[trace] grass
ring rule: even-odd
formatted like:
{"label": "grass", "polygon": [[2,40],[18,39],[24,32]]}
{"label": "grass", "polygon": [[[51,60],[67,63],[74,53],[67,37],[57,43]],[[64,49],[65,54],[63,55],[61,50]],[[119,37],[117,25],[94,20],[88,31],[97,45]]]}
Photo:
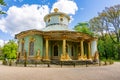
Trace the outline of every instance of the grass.
{"label": "grass", "polygon": [[114,60],[114,62],[120,62],[120,60]]}

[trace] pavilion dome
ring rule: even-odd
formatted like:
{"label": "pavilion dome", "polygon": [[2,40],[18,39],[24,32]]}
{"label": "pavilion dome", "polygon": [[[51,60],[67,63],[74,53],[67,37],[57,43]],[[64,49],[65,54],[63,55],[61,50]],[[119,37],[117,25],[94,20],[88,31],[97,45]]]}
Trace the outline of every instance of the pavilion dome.
{"label": "pavilion dome", "polygon": [[68,25],[70,20],[70,16],[65,13],[61,12],[58,12],[60,11],[56,8],[55,7],[54,12],[51,13],[46,15],[44,18],[44,20],[46,24],[46,27],[42,30],[45,31],[62,31],[64,30],[67,31],[65,30],[70,31],[74,31],[72,29],[68,29]]}

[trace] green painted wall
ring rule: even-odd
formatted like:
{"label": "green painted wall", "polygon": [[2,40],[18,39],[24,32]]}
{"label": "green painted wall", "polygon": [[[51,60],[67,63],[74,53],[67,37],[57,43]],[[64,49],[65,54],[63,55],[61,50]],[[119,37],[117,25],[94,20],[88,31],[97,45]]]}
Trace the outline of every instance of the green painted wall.
{"label": "green painted wall", "polygon": [[[38,35],[31,35],[33,36],[27,35],[29,36],[24,37],[24,49],[27,53],[27,56],[29,56],[29,43],[31,38],[34,38],[35,39],[34,44],[34,55],[32,56],[35,56],[39,48],[40,50],[40,54],[42,57],[43,51],[43,40],[42,36]],[[18,51],[21,52],[22,45],[21,44],[22,39],[18,39],[20,40],[19,44],[19,48]]]}
{"label": "green painted wall", "polygon": [[18,45],[18,52],[21,52],[21,39],[19,39],[18,42],[19,42]]}
{"label": "green painted wall", "polygon": [[35,53],[34,51],[35,54],[33,55],[37,55],[36,54],[39,48],[40,50],[40,56],[42,56],[43,52],[43,40],[42,36],[38,35],[34,35],[35,40],[34,45],[34,49]]}
{"label": "green painted wall", "polygon": [[[41,57],[44,57],[45,56],[45,52],[46,48],[45,46],[46,42],[45,44],[45,39],[43,39],[43,37],[39,35],[32,35],[30,36],[31,35],[24,37],[24,42],[25,40],[24,44],[24,48],[26,51],[29,57],[29,43],[31,38],[34,38],[35,39],[34,44],[34,55],[32,56],[35,56],[38,50],[39,49],[40,49],[40,53]],[[63,41],[61,40],[57,41],[59,40],[56,41],[54,40],[50,40],[48,41],[49,45],[49,51],[48,52],[50,60],[54,54],[53,48],[55,47],[53,46],[57,44],[58,46],[58,57],[59,55],[58,59],[62,53],[62,47]],[[79,53],[78,50],[79,44],[80,46],[79,42],[75,42],[65,41],[68,43],[66,43],[68,47],[68,53],[71,58],[72,51],[71,48],[73,45],[73,58],[76,59],[77,59],[78,53]],[[88,54],[88,46],[86,42],[84,42],[84,53],[87,54]],[[19,46],[18,51],[21,52],[21,46],[22,48],[21,43],[22,39],[19,39]]]}
{"label": "green painted wall", "polygon": [[26,52],[28,57],[29,53],[29,40],[31,36],[27,36],[25,37],[24,38],[24,49]]}

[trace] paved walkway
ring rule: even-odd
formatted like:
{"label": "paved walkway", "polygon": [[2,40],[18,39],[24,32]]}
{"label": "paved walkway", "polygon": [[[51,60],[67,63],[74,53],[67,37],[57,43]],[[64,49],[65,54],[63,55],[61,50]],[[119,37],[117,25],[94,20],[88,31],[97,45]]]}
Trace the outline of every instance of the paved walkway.
{"label": "paved walkway", "polygon": [[20,67],[6,66],[0,65],[0,80],[120,80],[120,63],[117,62],[112,65],[107,66],[87,67],[80,67],[72,68],[74,67],[66,68],[67,67],[59,68],[61,67],[57,68],[49,68],[33,67]]}

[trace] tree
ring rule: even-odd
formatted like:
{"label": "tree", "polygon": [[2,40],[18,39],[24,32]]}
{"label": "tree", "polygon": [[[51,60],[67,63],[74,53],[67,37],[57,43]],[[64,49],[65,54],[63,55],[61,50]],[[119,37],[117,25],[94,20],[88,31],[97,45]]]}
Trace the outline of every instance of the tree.
{"label": "tree", "polygon": [[[0,5],[5,6],[6,6],[6,5],[4,1],[5,0],[0,0]],[[0,11],[0,14],[4,14],[6,13],[1,10]]]}
{"label": "tree", "polygon": [[97,32],[101,32],[101,35],[105,37],[101,37],[105,40],[107,39],[105,36],[106,33],[109,34],[110,38],[111,39],[113,44],[117,46],[118,59],[119,58],[120,60],[120,45],[119,47],[120,43],[120,5],[116,5],[112,7],[107,8],[109,7],[104,8],[106,9],[104,10],[100,13],[99,13],[98,17],[96,17],[90,20],[89,22],[91,29],[96,31]]}
{"label": "tree", "polygon": [[89,21],[89,25],[91,30],[92,31],[97,34],[102,34],[100,35],[104,36],[104,33],[106,30],[104,23],[104,22],[100,16],[96,17],[95,17]]}
{"label": "tree", "polygon": [[6,44],[4,46],[2,50],[3,54],[4,54],[4,58],[13,59],[17,58],[16,57],[17,49],[17,45],[14,40],[8,40],[10,41]]}
{"label": "tree", "polygon": [[88,23],[79,23],[74,27],[74,31],[75,30],[79,32],[85,33],[90,35],[94,35],[93,34],[90,30],[89,25],[88,27]]}
{"label": "tree", "polygon": [[2,48],[0,45],[0,60],[3,59]]}
{"label": "tree", "polygon": [[[111,38],[113,41],[113,42],[118,43],[120,42],[120,5],[118,5],[108,8],[106,6],[105,10],[102,11],[104,12],[99,13],[98,17],[96,17],[90,20],[89,23],[92,30],[96,30],[96,32],[98,32],[103,31],[101,32],[105,31],[108,32]],[[114,40],[114,37],[111,36],[113,33],[116,35],[117,40]]]}
{"label": "tree", "polygon": [[[98,50],[100,54],[101,58],[110,59],[116,59],[119,57],[115,55],[118,55],[116,46],[111,39],[109,35],[110,34],[105,34],[105,36],[104,36],[99,37],[98,44]],[[113,34],[112,36],[114,36]],[[102,38],[104,37],[104,39]]]}

